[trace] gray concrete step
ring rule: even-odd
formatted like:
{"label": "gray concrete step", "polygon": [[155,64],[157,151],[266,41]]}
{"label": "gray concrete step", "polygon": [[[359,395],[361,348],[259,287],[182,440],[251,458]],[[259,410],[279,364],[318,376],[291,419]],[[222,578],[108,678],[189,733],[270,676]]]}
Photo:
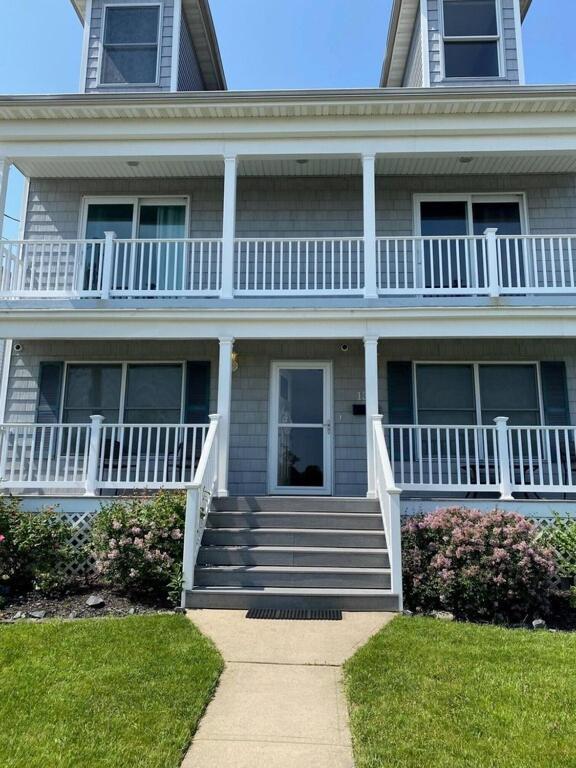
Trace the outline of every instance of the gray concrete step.
{"label": "gray concrete step", "polygon": [[366,589],[390,589],[390,570],[383,568],[341,568],[317,567],[246,566],[231,565],[233,566],[198,566],[195,572],[195,583],[199,586],[223,586],[249,588],[264,587]]}
{"label": "gray concrete step", "polygon": [[189,608],[228,610],[246,610],[250,608],[297,609],[306,610],[316,610],[339,609],[345,611],[399,611],[398,596],[386,590],[372,589],[323,589],[277,588],[248,589],[229,587],[196,587],[185,594],[185,606]]}
{"label": "gray concrete step", "polygon": [[247,546],[321,547],[370,548],[386,548],[386,541],[383,529],[362,531],[341,529],[328,530],[322,529],[262,528],[251,529],[247,528],[207,528],[204,533],[203,544],[207,546],[222,546],[226,545]]}
{"label": "gray concrete step", "polygon": [[250,529],[263,528],[293,528],[297,529],[310,528],[326,530],[342,529],[365,530],[382,530],[382,519],[380,513],[322,512],[229,512],[211,511],[206,525],[210,528],[246,528]]}
{"label": "gray concrete step", "polygon": [[379,505],[376,500],[354,497],[293,496],[262,496],[258,497],[238,496],[237,497],[217,498],[213,500],[213,510],[218,511],[257,512],[265,511],[272,512],[305,512],[309,511],[322,512],[350,512],[355,513],[359,512],[379,514]]}
{"label": "gray concrete step", "polygon": [[388,568],[390,565],[388,553],[385,549],[353,548],[340,547],[334,548],[267,546],[202,546],[198,556],[198,565],[233,565],[327,567],[362,568]]}

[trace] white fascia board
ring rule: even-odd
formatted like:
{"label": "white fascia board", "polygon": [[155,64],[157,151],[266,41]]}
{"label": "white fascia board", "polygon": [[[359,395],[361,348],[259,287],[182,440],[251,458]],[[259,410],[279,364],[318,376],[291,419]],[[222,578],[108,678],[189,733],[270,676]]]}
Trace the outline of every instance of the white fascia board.
{"label": "white fascia board", "polygon": [[0,309],[0,320],[5,336],[19,339],[212,339],[230,335],[237,339],[282,339],[291,338],[328,339],[376,337],[383,338],[576,338],[576,308],[516,308],[498,306],[493,308],[423,308],[365,309],[267,310],[125,310],[97,310],[57,309],[23,311]]}
{"label": "white fascia board", "polygon": [[574,151],[576,144],[576,113],[545,113],[541,114],[497,114],[411,117],[388,117],[305,119],[288,121],[223,119],[219,120],[91,121],[26,122],[18,121],[0,121],[0,155],[13,157],[114,157],[155,156],[159,157],[245,155],[356,155],[366,153],[385,154],[502,152],[513,153],[536,151]]}

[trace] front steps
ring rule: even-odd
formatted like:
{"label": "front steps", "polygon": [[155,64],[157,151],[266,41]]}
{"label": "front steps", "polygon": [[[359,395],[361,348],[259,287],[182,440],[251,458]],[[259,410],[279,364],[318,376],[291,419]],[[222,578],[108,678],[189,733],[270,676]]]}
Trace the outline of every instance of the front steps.
{"label": "front steps", "polygon": [[361,499],[345,499],[321,497],[237,497],[215,500],[198,557],[193,590],[186,594],[186,606],[193,608],[246,609],[251,607],[317,609],[337,608],[348,611],[392,611],[398,609],[398,597],[390,592],[390,564],[378,502]]}

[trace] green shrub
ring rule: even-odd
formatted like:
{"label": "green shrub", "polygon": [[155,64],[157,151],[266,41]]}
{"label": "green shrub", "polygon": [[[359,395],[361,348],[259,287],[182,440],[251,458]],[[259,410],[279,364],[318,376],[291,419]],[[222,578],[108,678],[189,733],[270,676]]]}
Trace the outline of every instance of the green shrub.
{"label": "green shrub", "polygon": [[97,560],[96,567],[106,581],[128,594],[146,595],[175,603],[179,600],[182,581],[181,569],[182,563],[186,500],[185,493],[161,492],[149,499],[116,500],[103,506],[92,527],[92,546]]}
{"label": "green shrub", "polygon": [[556,515],[553,522],[548,525],[543,531],[540,537],[542,543],[546,546],[552,549],[555,553],[557,565],[557,572],[559,577],[573,583],[576,579],[576,518],[573,518]]}
{"label": "green shrub", "polygon": [[53,509],[48,508],[38,512],[22,512],[19,501],[11,497],[0,497],[0,584],[8,594],[20,594],[33,589],[47,593],[61,589],[69,579],[64,569],[75,560],[75,553],[69,543],[73,529],[59,517]]}
{"label": "green shrub", "polygon": [[426,611],[445,610],[454,613],[458,618],[479,620],[520,621],[546,610],[556,569],[554,551],[538,540],[537,529],[533,523],[520,515],[495,511],[487,513],[465,508],[441,509],[425,516],[412,518],[403,526],[402,539],[405,602],[408,608]]}

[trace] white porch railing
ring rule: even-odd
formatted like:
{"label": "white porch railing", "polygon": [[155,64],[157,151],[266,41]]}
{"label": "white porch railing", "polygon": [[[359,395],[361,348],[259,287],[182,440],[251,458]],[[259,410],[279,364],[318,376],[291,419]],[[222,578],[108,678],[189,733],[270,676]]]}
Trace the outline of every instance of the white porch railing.
{"label": "white porch railing", "polygon": [[227,285],[232,296],[360,296],[375,282],[379,296],[475,296],[576,294],[576,235],[497,236],[495,228],[482,235],[467,237],[378,237],[375,242],[376,264],[368,267],[376,272],[371,281],[365,257],[365,238],[282,238],[236,239],[233,256],[223,254],[223,239],[118,240],[109,232],[104,240],[81,240],[59,241],[34,240],[0,243],[0,298],[95,298],[218,297]]}
{"label": "white porch railing", "polygon": [[298,294],[329,295],[362,294],[364,287],[363,238],[337,238],[329,239],[236,239],[235,258],[235,295],[275,295]]}
{"label": "white porch railing", "polygon": [[502,498],[511,498],[513,493],[576,493],[576,427],[508,427],[508,418],[498,417],[495,426],[388,425],[384,430],[395,481],[400,488],[421,491],[499,492]]}
{"label": "white porch railing", "polygon": [[0,489],[31,489],[60,488],[83,489],[88,496],[101,490],[183,488],[193,480],[209,429],[209,425],[165,424],[137,425],[103,425],[101,416],[94,416],[90,425],[54,424],[5,424],[0,426]]}
{"label": "white porch railing", "polygon": [[105,242],[94,240],[62,240],[56,241],[29,240],[25,241],[0,241],[0,298],[52,298],[60,296],[70,296],[78,294],[100,296],[102,280],[101,265]]}
{"label": "white porch railing", "polygon": [[180,240],[114,240],[114,248],[110,292],[111,297],[188,296],[218,296],[221,288],[221,274],[222,240],[188,239]]}
{"label": "white porch railing", "polygon": [[376,492],[379,501],[390,561],[391,577],[391,592],[399,596],[399,610],[402,610],[402,565],[400,491],[395,482],[393,471],[386,444],[382,422],[382,416],[376,415],[372,420],[374,447],[374,476]]}
{"label": "white porch railing", "polygon": [[86,482],[89,458],[89,443],[90,425],[54,424],[47,425],[5,424],[0,427],[0,487],[15,489],[36,488],[57,488],[66,487],[83,489]]}
{"label": "white porch railing", "polygon": [[194,579],[194,571],[203,533],[205,528],[212,501],[218,487],[218,457],[219,415],[211,415],[210,420],[210,426],[192,484],[188,487],[187,496],[183,561],[183,587],[182,604],[185,605],[185,592],[193,589]]}
{"label": "white porch railing", "polygon": [[563,235],[547,236],[531,235],[533,236],[497,237],[499,272],[499,282],[502,294],[549,293],[576,293],[576,235]]}
{"label": "white porch railing", "polygon": [[467,294],[476,295],[490,293],[487,240],[483,237],[460,237],[456,238],[440,237],[412,237],[408,238],[377,238],[377,284],[379,293],[383,295],[393,294],[406,295],[430,295]]}

